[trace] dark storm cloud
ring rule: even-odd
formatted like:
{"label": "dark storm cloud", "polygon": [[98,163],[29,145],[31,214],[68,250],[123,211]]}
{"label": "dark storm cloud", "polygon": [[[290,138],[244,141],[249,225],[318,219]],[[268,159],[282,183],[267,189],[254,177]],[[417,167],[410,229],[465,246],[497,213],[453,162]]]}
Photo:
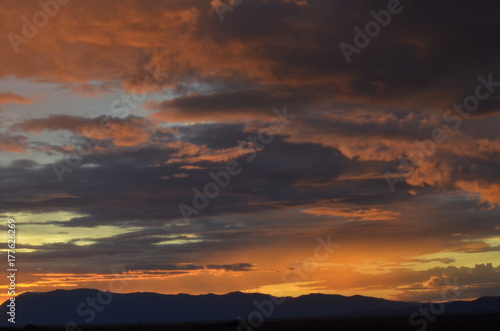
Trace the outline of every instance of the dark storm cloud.
{"label": "dark storm cloud", "polygon": [[247,263],[238,263],[236,264],[213,265],[207,265],[207,269],[219,270],[230,271],[249,271],[253,270],[255,266],[253,264]]}
{"label": "dark storm cloud", "polygon": [[204,95],[179,97],[171,100],[162,102],[160,109],[177,109],[181,111],[194,112],[194,115],[199,115],[205,112],[225,112],[232,111],[230,112],[245,110],[249,109],[255,111],[266,111],[270,104],[285,104],[290,103],[271,95],[267,95],[261,91],[244,90],[246,91],[239,91],[219,93]]}
{"label": "dark storm cloud", "polygon": [[[1,175],[12,179],[0,189],[4,201],[10,201],[8,211],[29,210],[33,212],[64,210],[76,212],[83,215],[66,222],[55,221],[53,225],[93,227],[110,224],[126,227],[136,225],[147,226],[178,220],[181,216],[178,209],[178,203],[191,201],[195,186],[202,190],[204,185],[213,180],[208,175],[210,171],[216,172],[224,167],[224,162],[217,163],[201,161],[195,163],[193,169],[181,169],[185,164],[167,164],[176,149],[153,145],[149,147],[133,147],[92,154],[85,157],[83,165],[66,174],[63,183],[58,182],[50,165],[38,165],[33,161],[19,161],[4,169]],[[409,194],[391,194],[384,179],[354,178],[347,180],[340,180],[341,175],[357,176],[369,172],[383,173],[388,163],[381,162],[350,160],[337,149],[309,143],[290,143],[277,136],[250,162],[246,161],[247,156],[236,158],[243,170],[242,175],[233,178],[231,182],[202,214],[207,217],[234,212],[234,208],[246,213],[283,206],[299,206],[317,200],[335,199],[340,202],[360,205],[383,204],[411,199]],[[243,133],[241,125],[212,124],[178,128],[186,141],[197,144],[203,143],[214,149],[232,147],[252,133]],[[496,168],[491,162],[483,161],[479,164],[474,159],[462,162],[470,165],[472,172],[457,163],[457,174],[452,177],[478,179],[495,176]],[[172,140],[172,136],[164,136],[157,132],[158,139]],[[352,126],[352,131],[362,131],[362,126]],[[182,172],[184,176],[171,176]],[[267,203],[259,206],[258,201]]]}
{"label": "dark storm cloud", "polygon": [[[39,165],[31,161],[19,161],[4,169],[2,175],[13,179],[0,189],[4,201],[13,201],[7,208],[11,211],[24,209],[38,212],[64,209],[85,215],[60,224],[66,226],[81,226],[90,227],[108,224],[119,224],[126,226],[137,223],[145,224],[178,219],[180,215],[176,204],[192,199],[194,186],[201,188],[212,179],[207,175],[211,171],[218,171],[226,164],[201,161],[194,164],[202,169],[179,169],[185,164],[167,164],[176,149],[157,146],[148,147],[133,147],[94,153],[86,156],[81,166],[66,174],[62,183],[57,182],[51,165]],[[290,189],[300,182],[313,185],[334,180],[347,171],[352,173],[361,172],[364,167],[363,162],[350,161],[337,150],[314,144],[299,144],[287,143],[277,135],[266,148],[256,153],[255,160],[248,162],[245,155],[237,159],[244,170],[243,175],[235,177],[232,184],[220,194],[213,207],[206,210],[207,216],[231,211],[236,205],[243,212],[249,212],[261,207],[248,205],[247,201],[267,199],[272,203],[301,204],[303,200],[338,197],[346,193],[344,189],[338,194],[306,187]],[[241,126],[208,125],[192,126],[185,138],[195,143],[203,142],[214,149],[237,145],[240,140],[251,134],[241,132]],[[182,176],[175,176],[176,172],[187,174]],[[385,184],[381,180],[379,186]]]}
{"label": "dark storm cloud", "polygon": [[208,17],[202,17],[202,36],[211,38],[223,45],[229,40],[235,39],[250,43],[255,42],[261,50],[260,57],[272,62],[276,77],[303,79],[304,86],[320,78],[324,79],[318,86],[330,82],[332,88],[327,93],[338,94],[334,87],[341,84],[334,76],[344,74],[344,84],[348,86],[348,96],[367,96],[376,100],[391,98],[403,103],[405,98],[425,92],[436,92],[425,97],[427,102],[441,102],[439,95],[447,94],[452,98],[459,98],[468,94],[469,83],[480,74],[498,73],[498,56],[500,49],[500,30],[497,23],[496,13],[500,9],[496,1],[483,1],[480,6],[466,1],[450,2],[420,1],[416,3],[401,1],[403,12],[393,16],[389,25],[380,32],[360,54],[354,54],[352,63],[348,65],[339,46],[341,42],[353,43],[355,32],[353,28],[357,26],[364,30],[365,24],[374,19],[369,12],[387,9],[387,1],[358,1],[354,4],[347,0],[328,2],[313,0],[306,6],[297,6],[291,3],[251,1],[246,1],[234,13],[228,14],[224,24],[219,24]]}
{"label": "dark storm cloud", "polygon": [[[46,51],[48,55],[34,60],[35,52],[25,52],[16,57],[11,56],[12,51],[6,44],[4,75],[28,76],[47,75],[46,79],[69,81],[121,79],[132,85],[141,85],[146,67],[158,64],[163,75],[157,85],[174,87],[196,82],[223,82],[222,90],[227,90],[235,81],[238,87],[247,86],[251,90],[273,86],[301,88],[315,87],[328,97],[340,97],[349,103],[365,98],[381,102],[396,102],[402,106],[410,96],[424,98],[427,104],[442,103],[444,98],[459,98],[468,94],[468,83],[480,74],[494,73],[497,77],[500,30],[497,23],[498,2],[491,0],[482,1],[480,5],[466,1],[401,1],[402,13],[392,16],[391,22],[358,54],[353,54],[353,62],[348,65],[339,46],[341,42],[353,43],[356,25],[364,30],[365,24],[373,19],[370,11],[379,11],[387,8],[387,0],[351,2],[347,0],[331,1],[309,0],[305,6],[292,1],[273,1],[246,0],[233,11],[225,13],[225,20],[221,23],[209,2],[190,1],[130,3],[128,7],[117,1],[109,1],[96,16],[91,3],[66,7],[68,22],[55,21],[46,28],[48,36],[78,29],[79,39],[93,56],[82,59],[79,49],[47,46],[67,42],[65,38],[36,39],[27,46]],[[130,7],[136,8],[137,26],[128,26],[122,22],[126,16],[115,16],[111,21],[108,14]],[[88,23],[99,22],[109,30],[105,37],[99,30],[73,25],[71,19],[79,17]],[[102,46],[110,42],[115,47],[112,52]],[[135,74],[138,78],[127,81],[127,77]],[[65,58],[64,65],[54,59]],[[14,15],[6,8],[9,17]],[[192,43],[183,43],[188,38]]]}

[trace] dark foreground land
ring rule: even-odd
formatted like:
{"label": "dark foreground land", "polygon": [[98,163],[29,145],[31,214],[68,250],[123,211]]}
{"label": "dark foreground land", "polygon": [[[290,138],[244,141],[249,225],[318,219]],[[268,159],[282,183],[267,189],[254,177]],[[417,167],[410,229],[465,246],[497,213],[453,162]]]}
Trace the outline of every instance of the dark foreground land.
{"label": "dark foreground land", "polygon": [[[324,330],[334,331],[361,330],[418,330],[422,328],[422,322],[415,326],[411,326],[407,317],[378,317],[376,318],[347,318],[312,320],[284,320],[280,321],[274,320],[266,321],[261,325],[254,328],[250,326],[244,327],[235,321],[231,322],[181,323],[183,324],[163,324],[141,325],[139,323],[132,325],[97,325],[93,326],[85,325],[78,326],[83,331],[97,330],[108,331],[125,331],[130,330],[153,331],[168,330],[191,331],[205,330],[216,331],[254,330],[265,331],[296,331],[303,330],[307,331]],[[457,315],[447,315],[437,316],[433,322],[429,322],[426,330],[451,330],[455,331],[460,330],[500,330],[500,313],[495,314]],[[46,330],[63,331],[66,327],[45,327],[30,325],[18,328],[0,328],[0,330]]]}

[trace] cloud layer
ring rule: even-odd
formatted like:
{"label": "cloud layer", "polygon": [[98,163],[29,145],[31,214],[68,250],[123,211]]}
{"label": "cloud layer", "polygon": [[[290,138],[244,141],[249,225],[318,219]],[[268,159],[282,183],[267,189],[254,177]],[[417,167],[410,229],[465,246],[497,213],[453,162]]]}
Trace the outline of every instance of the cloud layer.
{"label": "cloud layer", "polygon": [[[82,2],[7,2],[0,9],[3,18],[0,78],[0,215],[19,219],[25,265],[23,290],[46,290],[52,287],[102,287],[114,269],[131,282],[126,290],[200,293],[257,290],[272,293],[284,287],[288,294],[316,292],[372,295],[410,300],[432,300],[445,280],[455,280],[465,288],[463,299],[498,292],[500,185],[500,94],[498,2],[487,0],[479,6],[466,2],[400,1],[400,10],[371,38],[365,27],[386,11],[388,1],[245,0],[220,17],[210,1],[88,1]],[[329,235],[342,245],[322,261],[313,261],[314,270],[296,262],[315,255],[318,239]],[[339,44],[347,43],[358,48],[347,60]],[[294,284],[282,280],[289,271],[294,272]],[[189,221],[179,205],[189,206]]]}

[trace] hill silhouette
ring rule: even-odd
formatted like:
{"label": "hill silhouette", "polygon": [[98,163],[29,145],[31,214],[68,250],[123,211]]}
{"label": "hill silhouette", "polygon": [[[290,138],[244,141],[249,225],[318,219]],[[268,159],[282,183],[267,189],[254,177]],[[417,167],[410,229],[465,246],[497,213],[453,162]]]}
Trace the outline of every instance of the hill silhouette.
{"label": "hill silhouette", "polygon": [[[70,322],[78,325],[95,324],[125,324],[215,321],[247,320],[251,313],[255,318],[290,319],[327,318],[345,316],[371,316],[408,315],[417,310],[423,303],[392,301],[376,298],[360,296],[347,297],[339,295],[311,294],[298,297],[278,298],[263,294],[234,292],[223,295],[208,294],[202,295],[190,295],[186,294],[168,295],[153,293],[133,293],[125,294],[102,292],[92,289],[77,289],[75,290],[58,290],[40,293],[32,292],[22,294],[16,298],[16,326],[33,325],[65,325]],[[450,302],[445,304],[446,313],[465,312],[484,313],[500,311],[500,297],[484,297],[474,301]],[[0,315],[7,316],[7,301],[0,306]],[[0,322],[0,326],[14,326],[4,318]]]}

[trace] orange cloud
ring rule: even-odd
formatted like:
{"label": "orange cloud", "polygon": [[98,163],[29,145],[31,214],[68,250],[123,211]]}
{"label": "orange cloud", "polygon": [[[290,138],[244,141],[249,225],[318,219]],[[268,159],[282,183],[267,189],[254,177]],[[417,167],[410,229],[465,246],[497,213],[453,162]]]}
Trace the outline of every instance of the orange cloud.
{"label": "orange cloud", "polygon": [[147,120],[143,118],[131,117],[124,119],[114,118],[101,116],[93,119],[63,115],[55,115],[47,118],[39,119],[34,119],[26,121],[17,126],[24,130],[38,133],[44,130],[67,130],[91,139],[98,140],[102,140],[111,139],[116,147],[127,147],[141,145],[149,142],[151,126],[152,124]]}
{"label": "orange cloud", "polygon": [[383,210],[372,208],[361,209],[343,208],[321,207],[315,207],[308,209],[302,210],[303,213],[309,214],[317,216],[325,216],[340,217],[345,218],[349,220],[360,221],[380,221],[393,220],[398,218],[402,213]]}
{"label": "orange cloud", "polygon": [[[174,86],[181,81],[197,81],[193,73],[197,72],[200,77],[208,77],[218,74],[231,76],[238,72],[243,72],[250,77],[261,79],[271,74],[270,69],[272,61],[264,59],[259,53],[257,44],[228,40],[223,43],[200,35],[201,14],[206,15],[210,12],[210,4],[196,1],[142,2],[130,0],[101,2],[93,0],[82,2],[73,2],[61,7],[57,15],[51,17],[46,25],[37,29],[37,33],[31,38],[24,38],[28,41],[18,45],[19,52],[15,53],[8,38],[4,38],[0,53],[3,65],[0,71],[0,76],[15,76],[23,78],[41,78],[58,82],[75,82],[84,83],[91,80],[104,81],[123,80],[125,89],[138,91],[146,85]],[[23,22],[20,17],[25,16],[29,20],[40,8],[36,2],[19,2],[11,6],[2,6],[0,12],[5,19],[0,25],[1,31],[10,31],[22,37]],[[148,69],[156,67],[163,73],[159,83],[151,81],[147,75]],[[238,59],[238,61],[230,61],[226,59]]]}
{"label": "orange cloud", "polygon": [[463,190],[472,194],[479,194],[481,201],[489,203],[493,205],[500,205],[500,184],[492,182],[473,181],[467,182],[469,181],[459,180],[456,184],[457,187]]}
{"label": "orange cloud", "polygon": [[4,135],[0,133],[0,151],[18,153],[25,153],[27,150],[28,141],[26,137],[22,136],[14,136]]}
{"label": "orange cloud", "polygon": [[27,104],[32,102],[31,99],[25,97],[11,92],[3,92],[5,93],[0,93],[0,104],[7,103],[16,103]]}
{"label": "orange cloud", "polygon": [[255,150],[248,148],[236,147],[221,149],[211,149],[204,145],[197,145],[192,143],[179,141],[166,144],[167,147],[176,148],[180,151],[172,155],[176,158],[168,159],[167,164],[180,163],[193,163],[205,161],[212,162],[225,162],[253,152]]}

